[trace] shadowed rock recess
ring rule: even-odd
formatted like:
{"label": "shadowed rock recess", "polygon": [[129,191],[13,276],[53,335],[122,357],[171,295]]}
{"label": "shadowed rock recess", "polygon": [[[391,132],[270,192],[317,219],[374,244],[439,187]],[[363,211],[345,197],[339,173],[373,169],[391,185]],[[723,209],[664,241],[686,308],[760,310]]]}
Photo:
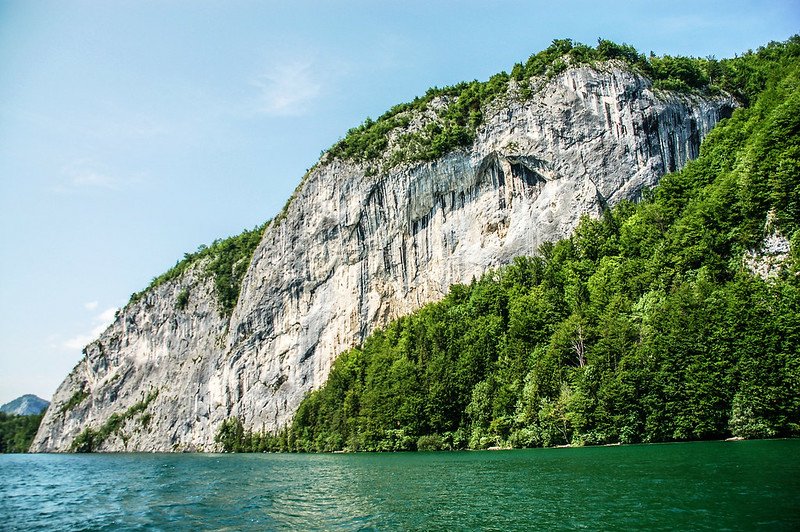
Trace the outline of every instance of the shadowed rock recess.
{"label": "shadowed rock recess", "polygon": [[[444,296],[452,283],[467,283],[490,268],[509,263],[516,256],[533,254],[541,243],[567,237],[583,214],[598,216],[604,208],[656,184],[663,174],[677,170],[697,155],[701,140],[720,119],[729,115],[735,103],[725,95],[710,97],[651,89],[651,82],[618,62],[571,68],[539,83],[525,98],[512,79],[506,92],[486,106],[473,143],[432,161],[396,164],[352,161],[326,154],[304,179],[286,210],[266,228],[242,280],[238,301],[231,314],[220,310],[213,284],[200,260],[174,278],[153,287],[122,309],[114,323],[85,350],[86,355],[58,388],[31,451],[75,450],[90,428],[94,451],[217,451],[214,436],[219,425],[232,415],[256,431],[280,429],[289,421],[306,392],[323,385],[336,355],[361,342],[372,330]],[[401,126],[413,130],[439,102],[435,101]],[[390,141],[382,160],[389,161]]]}

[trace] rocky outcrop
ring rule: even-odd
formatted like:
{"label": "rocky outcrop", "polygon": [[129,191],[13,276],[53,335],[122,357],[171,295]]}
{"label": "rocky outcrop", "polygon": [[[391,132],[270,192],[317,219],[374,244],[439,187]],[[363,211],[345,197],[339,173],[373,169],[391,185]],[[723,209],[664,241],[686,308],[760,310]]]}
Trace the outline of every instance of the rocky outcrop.
{"label": "rocky outcrop", "polygon": [[[85,355],[54,394],[51,406],[32,445],[31,451],[69,451],[76,436],[85,429],[101,430],[115,414],[118,426],[102,441],[95,443],[98,451],[162,451],[211,449],[223,399],[217,391],[224,389],[219,370],[225,346],[228,321],[219,312],[211,280],[204,274],[202,262],[176,280],[159,286],[119,312],[114,322],[100,337],[85,348]],[[179,295],[185,291],[189,295],[185,305],[179,304]],[[132,407],[146,403],[145,408],[126,415]]]}
{"label": "rocky outcrop", "polygon": [[747,250],[742,257],[743,264],[748,271],[765,280],[777,278],[789,265],[789,261],[791,250],[791,244],[788,238],[781,234],[777,227],[775,211],[770,211],[767,216],[764,229],[766,235],[756,248]]}
{"label": "rocky outcrop", "polygon": [[[519,255],[532,254],[540,244],[567,236],[583,214],[597,216],[602,209],[657,183],[662,174],[679,169],[698,153],[700,142],[717,121],[731,112],[734,103],[726,97],[709,98],[652,91],[650,81],[613,62],[599,68],[575,67],[541,84],[532,96],[523,100],[512,84],[507,95],[492,104],[472,146],[430,162],[402,165],[374,174],[374,166],[325,156],[306,177],[287,210],[266,229],[242,283],[238,304],[229,319],[219,314],[209,282],[196,267],[122,310],[114,324],[86,350],[86,355],[55,394],[32,451],[66,451],[83,428],[104,426],[115,412],[121,419],[97,447],[101,450],[213,450],[216,427],[229,416],[237,416],[255,430],[274,430],[289,422],[303,395],[323,383],[337,354],[361,342],[371,330],[444,296],[452,283],[465,283]],[[132,415],[122,415],[150,394],[159,394]],[[186,308],[175,306],[178,292],[191,290]]]}

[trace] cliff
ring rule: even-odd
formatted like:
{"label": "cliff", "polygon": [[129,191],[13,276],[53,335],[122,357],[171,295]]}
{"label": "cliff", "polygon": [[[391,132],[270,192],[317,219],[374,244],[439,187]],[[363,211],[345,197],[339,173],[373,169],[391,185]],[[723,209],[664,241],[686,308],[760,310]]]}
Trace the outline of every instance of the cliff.
{"label": "cliff", "polygon": [[465,283],[514,257],[534,253],[540,243],[568,236],[582,215],[598,216],[606,206],[631,198],[698,155],[701,140],[718,121],[730,113],[735,103],[727,96],[710,97],[652,89],[651,81],[621,63],[607,62],[594,66],[573,67],[551,77],[536,79],[530,95],[511,79],[506,92],[486,106],[473,143],[430,161],[403,162],[393,155],[403,148],[403,132],[422,130],[449,103],[446,96],[432,99],[423,110],[409,109],[402,126],[389,133],[388,145],[377,161],[353,161],[327,153],[306,176],[285,211],[267,227],[241,282],[239,298],[230,316],[223,309],[201,259],[177,276],[153,288],[121,310],[115,322],[87,348],[83,358],[57,390],[31,451],[69,451],[89,442],[89,449],[105,451],[215,450],[214,435],[222,420],[235,415],[254,430],[276,430],[289,421],[305,393],[322,385],[337,354],[361,342],[371,330],[443,296],[452,283]]}

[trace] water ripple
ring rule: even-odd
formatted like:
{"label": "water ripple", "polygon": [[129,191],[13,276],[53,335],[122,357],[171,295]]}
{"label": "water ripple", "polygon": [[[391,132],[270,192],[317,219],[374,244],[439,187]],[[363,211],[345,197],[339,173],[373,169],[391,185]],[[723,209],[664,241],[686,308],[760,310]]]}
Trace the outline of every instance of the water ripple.
{"label": "water ripple", "polygon": [[328,455],[0,455],[0,527],[4,530],[364,530],[482,530],[648,528],[653,529],[691,528],[695,529],[798,528],[800,501],[800,441],[709,443],[652,446],[489,452]]}

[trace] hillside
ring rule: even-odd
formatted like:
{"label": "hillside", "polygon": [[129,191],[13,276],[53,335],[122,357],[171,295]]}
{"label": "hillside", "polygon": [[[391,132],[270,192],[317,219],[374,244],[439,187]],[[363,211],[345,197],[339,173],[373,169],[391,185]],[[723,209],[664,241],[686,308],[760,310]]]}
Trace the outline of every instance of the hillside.
{"label": "hillside", "polygon": [[[226,444],[214,440],[222,427],[274,434],[291,423],[305,395],[325,384],[336,356],[359,345],[378,345],[368,335],[434,301],[443,300],[454,284],[468,296],[490,278],[484,274],[569,236],[585,215],[603,222],[582,222],[584,228],[620,226],[627,218],[608,209],[627,209],[667,173],[679,170],[699,155],[702,140],[739,105],[753,110],[773,67],[788,61],[795,44],[775,45],[772,58],[755,58],[752,72],[745,62],[643,57],[630,48],[602,40],[595,49],[558,40],[551,48],[489,81],[435,90],[351,131],[308,172],[283,211],[266,226],[197,251],[132,298],[106,332],[85,348],[85,355],[57,391],[31,449],[36,451],[215,450]],[[482,357],[466,360],[464,388],[445,387],[460,402],[482,389],[493,399],[489,378],[501,358],[487,346],[506,343],[503,306],[491,305],[479,312],[498,312],[500,319],[477,320],[462,332]],[[580,249],[572,258],[561,243],[553,246],[562,262],[579,261],[572,274],[551,287],[567,304],[551,317],[557,326],[566,316],[588,332],[591,325],[584,285],[593,274],[588,262],[623,252]],[[674,190],[673,209],[680,212],[691,190],[682,184]],[[404,441],[439,435],[429,425],[403,435]],[[520,344],[519,361],[531,358],[525,350],[550,343]],[[391,397],[399,390],[376,385],[377,397]],[[633,234],[631,246],[648,244],[647,234]],[[793,204],[774,212],[782,225]],[[534,339],[553,331],[529,329]],[[375,403],[388,415],[394,403]],[[686,233],[681,244],[693,241],[694,233]],[[409,370],[410,357],[397,370]],[[508,414],[492,415],[488,425]],[[535,276],[523,283],[540,286]],[[393,377],[385,385],[407,382]],[[584,356],[594,338],[587,336]],[[318,435],[301,437],[317,443]],[[659,232],[672,221],[664,219]]]}
{"label": "hillside", "polygon": [[303,400],[291,427],[274,435],[249,431],[234,417],[221,428],[217,439],[229,450],[415,450],[659,442],[737,437],[750,438],[800,436],[800,161],[800,40],[774,44],[722,65],[735,78],[746,107],[738,109],[703,141],[699,158],[665,179],[638,202],[623,201],[596,218],[584,217],[569,238],[540,246],[534,257],[522,257],[465,285],[452,285],[446,298],[371,334],[363,345],[338,357],[326,385]]}

